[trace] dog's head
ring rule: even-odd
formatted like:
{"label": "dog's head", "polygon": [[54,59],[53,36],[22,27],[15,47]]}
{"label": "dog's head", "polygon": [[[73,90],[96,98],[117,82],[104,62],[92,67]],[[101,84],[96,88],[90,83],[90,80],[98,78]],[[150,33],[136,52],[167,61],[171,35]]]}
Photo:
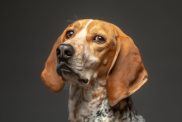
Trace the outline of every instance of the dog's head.
{"label": "dog's head", "polygon": [[103,86],[105,82],[106,83],[108,99],[111,106],[115,105],[121,100],[127,97],[133,93],[137,90],[146,82],[147,78],[147,73],[145,69],[138,49],[135,45],[132,39],[124,33],[116,26],[110,23],[104,21],[98,20],[85,19],[83,20],[79,20],[73,23],[68,26],[57,40],[54,45],[50,54],[46,62],[45,67],[41,75],[46,84],[50,89],[54,91],[58,91],[62,89],[64,85],[64,81],[68,81],[72,84],[77,84],[83,87],[91,84],[98,81],[103,81]]}

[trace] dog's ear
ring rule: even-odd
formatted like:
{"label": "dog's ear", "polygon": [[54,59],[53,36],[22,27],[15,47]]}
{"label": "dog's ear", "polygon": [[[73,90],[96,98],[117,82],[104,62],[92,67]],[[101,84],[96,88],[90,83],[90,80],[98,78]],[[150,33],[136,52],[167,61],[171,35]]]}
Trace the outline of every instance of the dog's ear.
{"label": "dog's ear", "polygon": [[108,74],[107,81],[107,89],[108,99],[111,106],[113,106],[125,98],[129,96],[139,89],[147,80],[148,75],[146,70],[143,64],[140,53],[138,49],[135,45],[132,39],[126,35],[124,33],[120,32],[117,37],[117,49],[113,63]]}
{"label": "dog's ear", "polygon": [[59,91],[64,87],[64,82],[61,77],[57,74],[56,69],[57,60],[56,55],[56,50],[59,45],[60,45],[59,38],[58,39],[54,45],[50,54],[49,55],[49,56],[45,64],[45,66],[41,74],[41,77],[47,87],[54,92],[58,92]]}

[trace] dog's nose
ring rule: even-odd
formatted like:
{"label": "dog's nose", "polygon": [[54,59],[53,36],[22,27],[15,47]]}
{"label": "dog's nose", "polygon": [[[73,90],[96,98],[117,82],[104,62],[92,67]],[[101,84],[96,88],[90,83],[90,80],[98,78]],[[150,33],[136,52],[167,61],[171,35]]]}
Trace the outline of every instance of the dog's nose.
{"label": "dog's nose", "polygon": [[67,44],[61,44],[57,49],[56,51],[58,60],[59,62],[68,60],[69,59],[73,56],[75,51],[74,50],[74,49],[71,45]]}

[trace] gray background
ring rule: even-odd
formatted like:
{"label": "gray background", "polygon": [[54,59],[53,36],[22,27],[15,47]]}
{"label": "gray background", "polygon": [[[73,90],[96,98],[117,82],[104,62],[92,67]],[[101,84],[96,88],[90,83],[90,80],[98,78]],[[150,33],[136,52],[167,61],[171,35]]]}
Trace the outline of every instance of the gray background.
{"label": "gray background", "polygon": [[82,18],[94,18],[103,19],[114,23],[120,27],[135,40],[135,42],[141,51],[143,56],[144,62],[149,74],[149,81],[137,92],[133,95],[135,106],[140,113],[146,118],[147,122],[178,122],[182,121],[181,117],[182,101],[182,77],[181,69],[182,57],[182,42],[181,37],[182,33],[182,5],[180,1],[154,0],[149,1],[143,0],[109,0],[97,1],[91,0],[87,1],[69,0],[54,0],[50,1],[46,0],[37,0],[33,1],[29,0],[11,0],[1,1],[0,4],[0,85],[0,122],[66,122],[68,114],[67,106],[68,92],[68,87],[58,94],[52,93],[45,88],[39,76],[48,55],[54,42],[59,35],[70,22]]}

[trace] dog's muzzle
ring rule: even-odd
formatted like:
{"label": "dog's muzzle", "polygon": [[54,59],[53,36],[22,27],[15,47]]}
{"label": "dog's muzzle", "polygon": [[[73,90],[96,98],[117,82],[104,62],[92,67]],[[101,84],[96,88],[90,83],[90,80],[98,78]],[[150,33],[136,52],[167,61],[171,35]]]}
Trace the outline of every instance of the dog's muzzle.
{"label": "dog's muzzle", "polygon": [[68,62],[69,58],[70,60],[74,54],[75,50],[74,49],[71,45],[67,44],[61,44],[57,49],[56,51],[57,55],[58,63],[63,62]]}
{"label": "dog's muzzle", "polygon": [[72,69],[69,67],[68,62],[73,56],[75,51],[74,52],[74,48],[70,45],[68,44],[62,44],[56,49],[57,59],[57,73],[60,75],[63,73],[61,72],[68,73],[72,72]]}
{"label": "dog's muzzle", "polygon": [[82,78],[80,78],[79,74],[75,73],[73,69],[70,67],[69,62],[69,61],[73,56],[75,52],[74,48],[71,45],[67,44],[62,44],[56,49],[57,59],[57,72],[59,75],[64,77],[63,74],[64,72],[64,74],[73,75],[77,77],[79,79],[77,79],[80,83],[85,84],[89,83],[88,82],[88,79]]}

